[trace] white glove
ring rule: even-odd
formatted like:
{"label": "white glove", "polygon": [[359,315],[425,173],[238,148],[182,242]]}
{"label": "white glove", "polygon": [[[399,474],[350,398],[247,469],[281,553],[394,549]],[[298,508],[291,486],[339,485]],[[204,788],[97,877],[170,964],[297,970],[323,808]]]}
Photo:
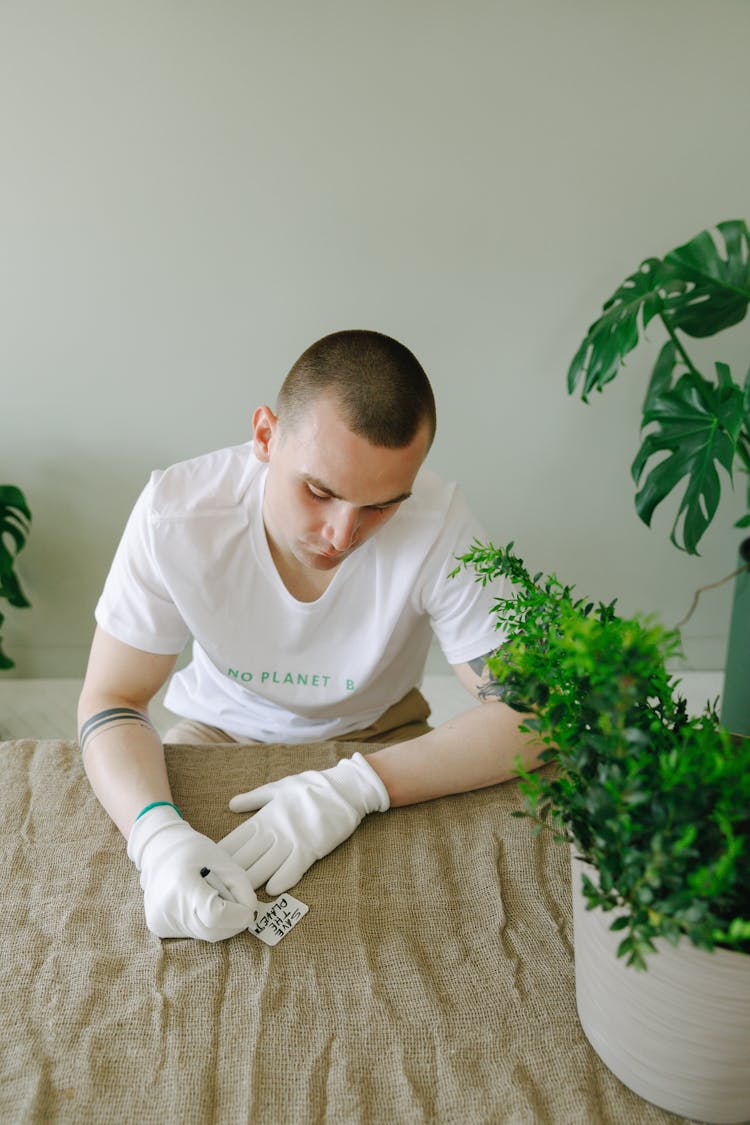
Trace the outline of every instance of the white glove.
{"label": "white glove", "polygon": [[[128,839],[127,854],[139,870],[148,928],[160,938],[191,937],[215,942],[228,938],[247,928],[254,922],[257,898],[246,874],[219,845],[194,830],[173,807],[160,805],[146,812],[135,821]],[[219,879],[236,901],[230,901],[220,895],[200,873],[207,869]]]}
{"label": "white glove", "polygon": [[232,798],[228,807],[235,812],[260,811],[221,840],[220,844],[247,873],[254,888],[267,882],[267,894],[275,896],[292,887],[316,860],[326,855],[351,835],[366,814],[376,811],[385,812],[390,806],[389,794],[379,776],[358,752],[349,759],[343,759],[335,767],[322,771],[307,771],[272,782]]}

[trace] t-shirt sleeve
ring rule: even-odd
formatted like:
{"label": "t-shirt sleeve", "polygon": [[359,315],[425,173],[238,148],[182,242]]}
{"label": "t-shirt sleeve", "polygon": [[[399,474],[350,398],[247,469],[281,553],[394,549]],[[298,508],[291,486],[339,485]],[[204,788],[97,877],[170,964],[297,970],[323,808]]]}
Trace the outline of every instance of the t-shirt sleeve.
{"label": "t-shirt sleeve", "polygon": [[160,570],[154,547],[152,501],[158,474],[154,474],[139,497],[129,518],[116,552],[95,612],[96,621],[103,630],[124,643],[147,652],[166,655],[180,652],[191,635],[171,597]]}
{"label": "t-shirt sleeve", "polygon": [[485,531],[469,509],[462,494],[456,490],[447,515],[444,529],[430,553],[425,570],[425,582],[422,589],[422,608],[429,616],[434,634],[447,661],[451,664],[465,663],[496,649],[504,642],[504,630],[496,628],[496,617],[491,611],[497,598],[510,596],[511,585],[502,577],[486,586],[476,579],[473,569],[461,568],[454,578],[449,577],[457,565],[457,556],[466,554],[475,541],[488,543]]}

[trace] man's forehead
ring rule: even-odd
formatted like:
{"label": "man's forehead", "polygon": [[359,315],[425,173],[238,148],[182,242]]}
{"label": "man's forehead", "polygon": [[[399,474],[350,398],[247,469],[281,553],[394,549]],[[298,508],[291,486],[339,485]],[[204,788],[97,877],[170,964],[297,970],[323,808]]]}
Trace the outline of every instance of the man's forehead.
{"label": "man's forehead", "polygon": [[286,448],[286,459],[293,472],[313,487],[332,497],[363,507],[392,505],[401,502],[410,495],[415,478],[427,451],[427,444],[422,433],[407,447],[376,446],[349,428],[331,402],[321,398],[306,423],[284,429],[283,419],[279,419],[282,443]]}

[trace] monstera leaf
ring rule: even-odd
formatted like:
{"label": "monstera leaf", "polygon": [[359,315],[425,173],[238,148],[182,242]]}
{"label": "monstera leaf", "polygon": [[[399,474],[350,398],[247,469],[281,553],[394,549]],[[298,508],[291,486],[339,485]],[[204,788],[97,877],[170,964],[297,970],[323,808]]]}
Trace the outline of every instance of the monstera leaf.
{"label": "monstera leaf", "polygon": [[[579,385],[584,402],[592,390],[601,391],[618,373],[627,355],[640,343],[650,322],[658,316],[669,336],[654,365],[644,403],[642,425],[657,427],[647,434],[631,469],[637,484],[653,454],[669,454],[649,471],[635,499],[639,516],[649,525],[655,507],[684,481],[686,486],[672,530],[673,543],[690,553],[697,554],[697,546],[715,514],[721,496],[720,466],[731,476],[736,458],[750,473],[750,375],[743,388],[734,382],[726,364],[716,363],[716,378],[706,378],[691,360],[678,333],[693,337],[709,337],[744,320],[750,301],[750,237],[746,222],[732,219],[703,232],[662,259],[647,258],[636,273],[629,275],[603,307],[602,315],[590,327],[568,370],[568,392],[573,393]],[[750,513],[737,524],[750,526]]]}
{"label": "monstera leaf", "polygon": [[664,317],[673,328],[678,328],[694,338],[711,336],[742,321],[750,301],[750,239],[746,224],[738,220],[719,223],[713,232],[704,231],[683,246],[669,253],[664,260],[676,285],[685,284],[685,291],[665,295],[663,305]]}
{"label": "monstera leaf", "polygon": [[750,521],[750,369],[746,377],[743,410],[743,426],[738,443],[738,452],[745,471],[748,475],[747,507],[749,512],[735,523],[737,527],[750,527]]}
{"label": "monstera leaf", "polygon": [[[714,516],[720,500],[721,488],[718,467],[722,467],[731,478],[743,417],[743,394],[733,382],[727,365],[718,364],[719,387],[698,383],[690,371],[682,375],[674,387],[661,390],[650,388],[650,403],[644,414],[643,425],[655,423],[657,428],[646,436],[632,466],[632,474],[637,485],[649,459],[655,454],[669,454],[651,469],[636,496],[636,509],[641,519],[649,526],[655,508],[686,477],[687,483],[671,533],[672,542],[691,553],[697,553],[697,545]],[[678,528],[682,519],[681,542],[678,542]]]}
{"label": "monstera leaf", "polygon": [[[16,486],[0,485],[0,597],[14,607],[25,607],[30,604],[23,592],[14,568],[16,556],[26,543],[31,519],[31,513],[22,492]],[[0,643],[0,669],[13,667],[13,661],[4,654]],[[0,613],[0,627],[4,619]]]}
{"label": "monstera leaf", "polygon": [[652,318],[661,311],[662,303],[659,293],[667,281],[667,272],[660,259],[650,258],[643,262],[639,270],[627,278],[603,307],[603,314],[589,329],[587,335],[572,362],[568,374],[568,389],[571,394],[582,380],[582,397],[585,402],[592,389],[600,390],[616,376],[627,354],[636,347],[643,332]]}

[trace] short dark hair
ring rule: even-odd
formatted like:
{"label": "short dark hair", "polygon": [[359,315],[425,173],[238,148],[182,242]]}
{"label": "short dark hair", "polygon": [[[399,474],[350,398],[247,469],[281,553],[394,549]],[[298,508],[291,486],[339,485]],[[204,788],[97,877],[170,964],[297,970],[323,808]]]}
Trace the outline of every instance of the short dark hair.
{"label": "short dark hair", "polygon": [[403,448],[412,442],[423,423],[427,424],[431,443],[436,427],[436,413],[433,392],[423,368],[409,349],[389,336],[370,330],[347,330],[329,334],[310,346],[293,365],[279,392],[277,410],[281,422],[293,427],[302,423],[309,405],[325,393],[334,397],[350,430],[374,445],[391,448]]}

